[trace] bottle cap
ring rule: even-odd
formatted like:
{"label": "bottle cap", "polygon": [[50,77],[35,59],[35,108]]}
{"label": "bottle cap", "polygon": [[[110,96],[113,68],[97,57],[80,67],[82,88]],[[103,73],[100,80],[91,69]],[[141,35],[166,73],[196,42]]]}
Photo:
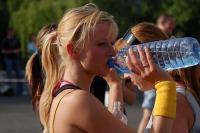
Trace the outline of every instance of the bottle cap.
{"label": "bottle cap", "polygon": [[113,68],[114,66],[114,59],[112,58],[110,58],[107,63],[110,68]]}

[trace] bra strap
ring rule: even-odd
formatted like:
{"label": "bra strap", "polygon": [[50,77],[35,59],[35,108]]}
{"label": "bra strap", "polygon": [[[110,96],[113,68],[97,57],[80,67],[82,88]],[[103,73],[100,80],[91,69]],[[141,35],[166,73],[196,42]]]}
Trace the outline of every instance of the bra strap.
{"label": "bra strap", "polygon": [[61,92],[67,89],[81,89],[79,87],[71,84],[66,84],[64,85],[53,92],[52,96],[55,97]]}
{"label": "bra strap", "polygon": [[72,90],[68,92],[63,95],[58,102],[58,105],[57,103],[56,108],[54,112],[52,126],[52,133],[54,133],[54,128],[55,116],[59,105],[64,96],[65,96],[70,93],[76,90]]}
{"label": "bra strap", "polygon": [[52,96],[56,90],[56,89],[60,88],[60,85],[64,82],[66,82],[67,83],[75,86],[76,85],[71,82],[66,80],[62,80],[58,82],[58,83],[54,88],[52,92]]}

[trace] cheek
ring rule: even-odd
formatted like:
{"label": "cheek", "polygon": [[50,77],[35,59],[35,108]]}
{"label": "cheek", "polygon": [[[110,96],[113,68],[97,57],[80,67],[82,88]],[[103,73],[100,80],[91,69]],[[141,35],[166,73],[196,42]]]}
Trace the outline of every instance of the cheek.
{"label": "cheek", "polygon": [[99,56],[98,58],[95,54],[89,53],[87,53],[84,59],[84,57],[81,57],[81,63],[84,68],[88,70],[89,70],[93,69],[97,64],[98,66],[97,61],[99,60]]}
{"label": "cheek", "polygon": [[89,51],[83,56],[85,57],[80,57],[81,59],[81,64],[85,70],[93,74],[101,76],[106,76],[108,74],[109,70],[109,68],[107,64],[107,59],[104,57],[102,52],[94,51],[96,52],[90,51]]}

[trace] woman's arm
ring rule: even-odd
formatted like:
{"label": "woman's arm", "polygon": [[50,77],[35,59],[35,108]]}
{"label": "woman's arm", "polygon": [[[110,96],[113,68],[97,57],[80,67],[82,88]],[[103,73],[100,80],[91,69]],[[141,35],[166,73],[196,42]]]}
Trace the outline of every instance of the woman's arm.
{"label": "woman's arm", "polygon": [[103,78],[106,80],[110,90],[109,91],[109,96],[108,109],[111,113],[113,107],[113,103],[116,101],[120,101],[121,105],[121,110],[123,113],[124,107],[123,97],[122,86],[120,78],[115,69],[111,69],[110,73],[105,77]]}
{"label": "woman's arm", "polygon": [[125,78],[124,84],[122,88],[123,92],[123,96],[124,102],[130,105],[133,105],[136,101],[136,95],[135,88],[133,87],[135,87],[133,83],[130,81],[126,82],[126,80]]}
{"label": "woman's arm", "polygon": [[170,133],[172,130],[173,121],[176,115],[176,88],[175,83],[172,78],[168,73],[161,69],[154,63],[149,50],[148,48],[145,48],[145,54],[144,52],[140,46],[137,46],[140,58],[139,60],[137,56],[137,55],[131,48],[129,51],[127,60],[126,60],[128,68],[136,74],[142,76],[140,77],[144,79],[154,84],[155,84],[156,92],[156,100],[154,110],[154,116],[153,125],[150,131],[150,132],[155,133]]}

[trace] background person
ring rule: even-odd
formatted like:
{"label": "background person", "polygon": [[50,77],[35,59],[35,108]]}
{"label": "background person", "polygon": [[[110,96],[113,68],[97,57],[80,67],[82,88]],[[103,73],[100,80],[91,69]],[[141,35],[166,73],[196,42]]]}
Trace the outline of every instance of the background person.
{"label": "background person", "polygon": [[176,82],[177,84],[176,83],[177,90],[176,88],[177,94],[177,116],[174,122],[173,123],[172,133],[196,133],[200,132],[200,64],[197,64],[197,65],[186,68],[185,68],[174,70],[169,71],[170,74]]}
{"label": "background person", "polygon": [[29,56],[30,56],[34,53],[35,53],[37,49],[36,48],[36,35],[32,34],[30,37],[30,42],[28,43],[28,47],[27,51]]}
{"label": "background person", "polygon": [[[176,117],[173,123],[173,127],[171,131],[169,132],[174,133],[196,133],[200,131],[200,102],[199,98],[200,92],[200,79],[200,73],[200,66],[199,64],[191,67],[174,70],[169,71],[170,74],[177,83],[176,85],[177,97]],[[142,43],[148,42],[149,41],[164,40],[168,38],[156,25],[149,23],[141,23],[137,25],[136,25],[131,28],[131,30],[135,37]],[[131,74],[133,75],[129,75],[134,84],[138,86],[139,89],[144,90],[148,90],[155,87],[154,86],[154,85],[142,79],[137,75],[135,74]],[[143,128],[145,128],[146,124],[141,126],[137,131],[142,133],[147,131]],[[147,128],[151,129],[152,125],[152,119],[149,119],[147,123],[148,123]],[[116,45],[116,49],[123,46],[124,47],[128,45],[126,44],[122,45],[122,43],[118,43],[118,45]],[[154,110],[155,112],[155,107]]]}
{"label": "background person", "polygon": [[172,35],[175,28],[175,23],[174,16],[166,13],[165,13],[163,14],[162,14],[158,17],[157,22],[157,26],[170,37]]}
{"label": "background person", "polygon": [[[143,115],[139,125],[138,130],[139,133],[143,133],[144,130],[149,120],[152,113],[155,101],[156,95],[156,93],[154,89],[147,91],[144,92],[142,105],[143,111]],[[165,13],[163,14],[162,14],[158,17],[157,21],[157,25],[162,31],[168,35],[169,38],[172,34],[174,30],[175,26],[175,21],[173,15],[172,15]],[[165,39],[164,40],[167,38],[161,38],[159,40]],[[152,41],[154,41],[153,38]]]}
{"label": "background person", "polygon": [[[15,74],[16,76],[14,77],[18,79],[20,79],[22,78],[21,69],[21,55],[20,44],[19,40],[15,37],[15,33],[16,33],[14,29],[13,28],[9,28],[7,31],[7,35],[6,39],[3,40],[2,47],[2,52],[4,59],[6,70],[6,75],[8,79],[10,79],[14,78],[13,76],[12,75],[12,71],[14,68]],[[23,86],[21,82],[19,82],[17,83],[16,94],[21,95],[23,91]],[[10,86],[12,82],[8,82],[9,87]]]}

